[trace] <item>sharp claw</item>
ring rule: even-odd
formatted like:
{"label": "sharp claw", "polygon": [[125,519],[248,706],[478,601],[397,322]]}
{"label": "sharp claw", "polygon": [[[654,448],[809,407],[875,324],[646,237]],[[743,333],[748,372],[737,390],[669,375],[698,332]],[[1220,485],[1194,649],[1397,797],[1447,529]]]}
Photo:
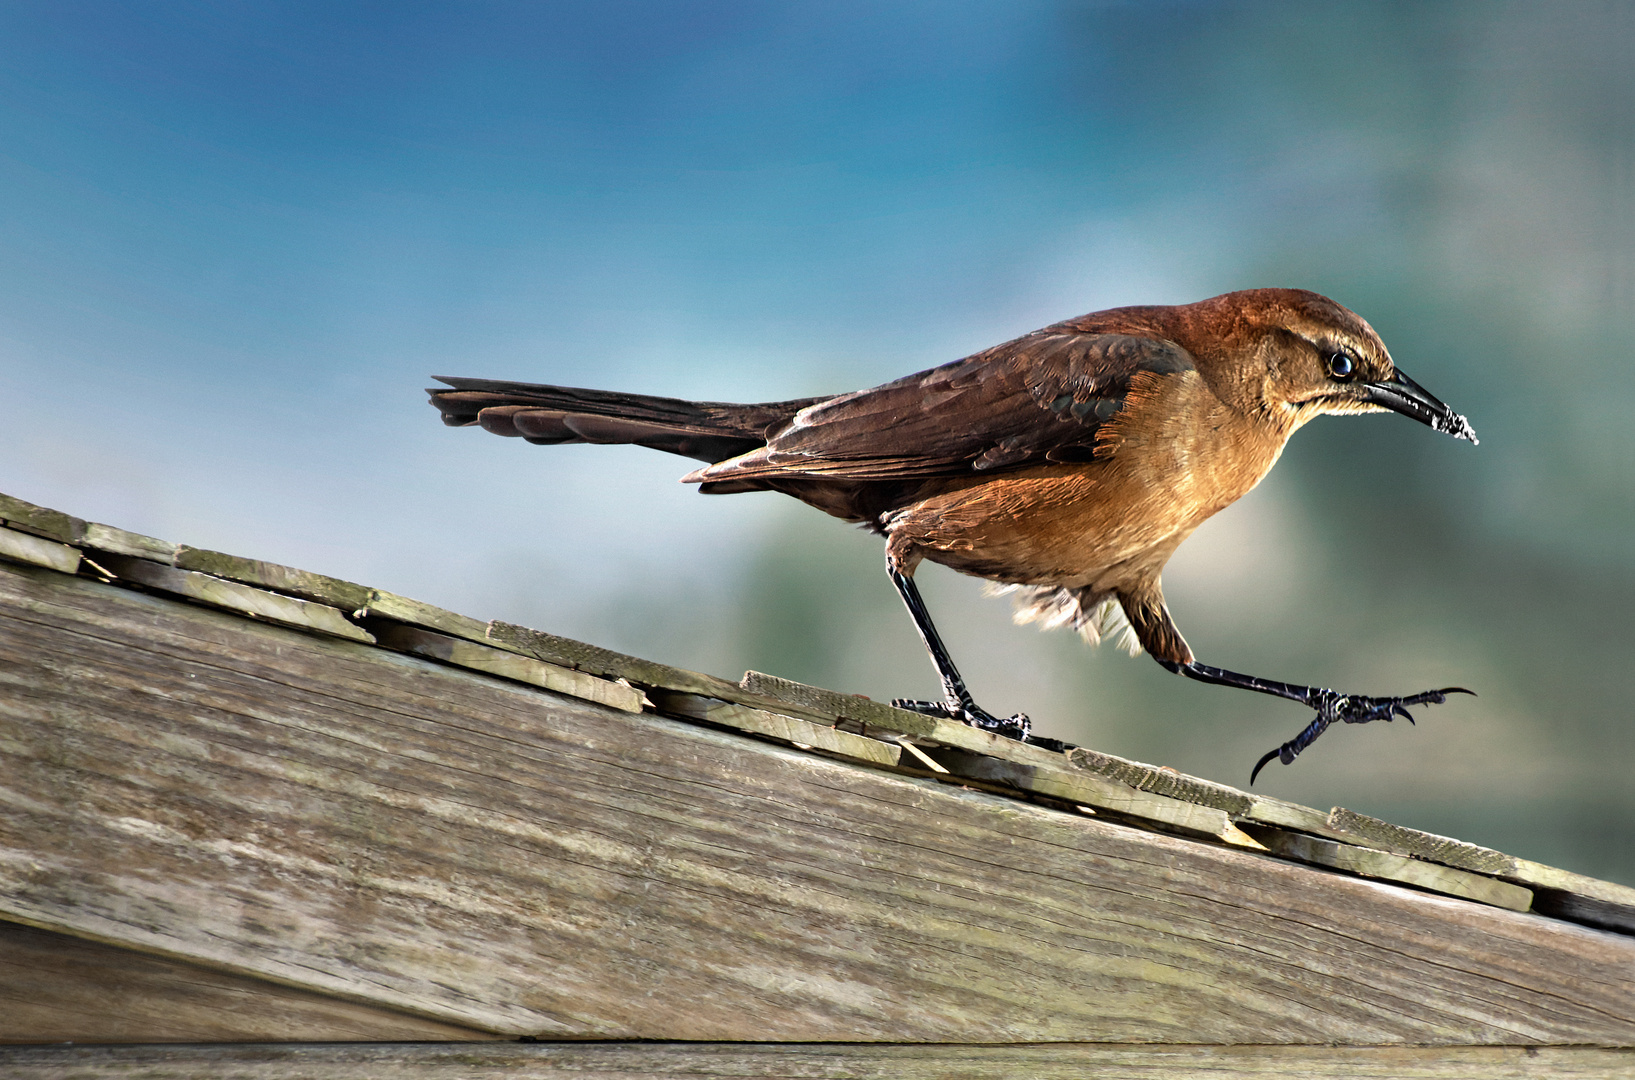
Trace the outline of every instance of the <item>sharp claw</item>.
{"label": "sharp claw", "polygon": [[1249,783],[1252,787],[1258,775],[1264,766],[1270,762],[1273,758],[1279,757],[1284,747],[1278,747],[1262,756],[1252,770]]}
{"label": "sharp claw", "polygon": [[1458,693],[1476,697],[1475,692],[1461,687],[1449,687],[1436,690],[1431,690],[1409,697],[1397,699],[1400,703],[1412,705],[1419,704],[1440,704],[1445,702],[1449,694]]}
{"label": "sharp claw", "polygon": [[1400,702],[1393,702],[1391,706],[1391,714],[1403,717],[1411,724],[1415,723],[1413,716]]}

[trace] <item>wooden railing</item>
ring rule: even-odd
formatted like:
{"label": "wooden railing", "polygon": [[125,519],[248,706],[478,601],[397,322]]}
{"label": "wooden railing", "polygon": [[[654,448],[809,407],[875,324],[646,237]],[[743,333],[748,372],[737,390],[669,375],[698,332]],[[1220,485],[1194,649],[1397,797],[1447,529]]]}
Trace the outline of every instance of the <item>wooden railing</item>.
{"label": "wooden railing", "polygon": [[753,674],[735,684],[509,625],[482,623],[348,582],[151,540],[4,499],[0,508],[0,1042],[114,1045],[0,1048],[0,1076],[848,1075],[886,1076],[1251,1075],[1591,1075],[1635,1066],[1635,891],[1340,811],[1319,812],[1087,751],[1058,754],[856,698]]}

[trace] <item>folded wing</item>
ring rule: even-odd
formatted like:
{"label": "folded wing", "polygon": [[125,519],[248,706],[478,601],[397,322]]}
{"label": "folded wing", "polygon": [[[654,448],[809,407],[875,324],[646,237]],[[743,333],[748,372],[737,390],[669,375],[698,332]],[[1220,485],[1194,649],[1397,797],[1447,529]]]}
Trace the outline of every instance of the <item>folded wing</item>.
{"label": "folded wing", "polygon": [[916,479],[980,474],[1046,462],[1086,462],[1095,457],[1097,432],[1119,412],[1144,372],[1153,378],[1195,370],[1191,355],[1171,341],[1117,334],[1075,332],[1052,327],[967,358],[871,389],[820,401],[802,408],[785,424],[769,431],[767,445],[692,473],[686,480],[712,486],[764,479],[808,477],[859,481]]}

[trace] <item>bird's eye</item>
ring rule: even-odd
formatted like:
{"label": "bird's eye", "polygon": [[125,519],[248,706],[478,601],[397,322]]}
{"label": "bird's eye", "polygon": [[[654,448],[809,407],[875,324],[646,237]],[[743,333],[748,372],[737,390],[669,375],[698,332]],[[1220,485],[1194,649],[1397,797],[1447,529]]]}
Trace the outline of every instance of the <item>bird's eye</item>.
{"label": "bird's eye", "polygon": [[1327,363],[1328,372],[1335,379],[1345,379],[1351,376],[1355,370],[1355,364],[1351,357],[1344,353],[1336,352],[1329,357]]}

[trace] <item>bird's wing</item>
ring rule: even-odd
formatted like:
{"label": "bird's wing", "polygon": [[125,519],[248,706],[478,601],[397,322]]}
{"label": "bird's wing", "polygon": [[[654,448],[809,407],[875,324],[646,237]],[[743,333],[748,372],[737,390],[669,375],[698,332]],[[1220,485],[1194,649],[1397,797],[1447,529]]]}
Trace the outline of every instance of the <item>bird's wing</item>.
{"label": "bird's wing", "polygon": [[1145,372],[1155,377],[1196,370],[1191,355],[1171,341],[1126,335],[1047,329],[952,363],[873,388],[822,401],[800,410],[763,448],[700,470],[686,479],[705,483],[781,475],[860,480],[890,480],[979,474],[1049,461],[1084,462],[1095,456],[1097,430],[1121,410],[1133,383]]}

